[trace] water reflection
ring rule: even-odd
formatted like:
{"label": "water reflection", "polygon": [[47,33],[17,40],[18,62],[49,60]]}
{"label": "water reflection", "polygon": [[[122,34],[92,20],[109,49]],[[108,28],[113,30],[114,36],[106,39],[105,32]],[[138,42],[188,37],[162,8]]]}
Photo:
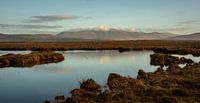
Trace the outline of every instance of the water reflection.
{"label": "water reflection", "polygon": [[108,62],[112,59],[108,56],[104,56],[100,57],[100,60],[99,60],[101,64],[109,63]]}
{"label": "water reflection", "polygon": [[198,63],[199,61],[200,63],[200,57],[195,57],[192,55],[191,54],[187,55],[180,55],[174,54],[171,56],[175,56],[180,58],[183,57],[188,59],[192,59],[193,61]]}
{"label": "water reflection", "polygon": [[0,56],[7,54],[28,54],[32,52],[30,51],[5,51],[1,50],[0,52]]}
{"label": "water reflection", "polygon": [[[54,63],[52,64],[38,65],[31,68],[15,68],[11,67],[0,70],[0,99],[2,103],[42,103],[44,99],[52,100],[55,95],[59,95],[63,94],[68,96],[70,91],[74,88],[79,87],[79,81],[83,79],[92,78],[96,80],[100,85],[104,86],[109,73],[118,73],[125,76],[131,75],[130,76],[136,77],[138,69],[143,69],[148,72],[154,71],[157,67],[150,65],[150,54],[154,53],[151,51],[135,51],[120,53],[117,51],[66,51],[61,53],[65,56],[65,60],[61,62],[56,64]],[[18,52],[19,53],[22,51]]]}

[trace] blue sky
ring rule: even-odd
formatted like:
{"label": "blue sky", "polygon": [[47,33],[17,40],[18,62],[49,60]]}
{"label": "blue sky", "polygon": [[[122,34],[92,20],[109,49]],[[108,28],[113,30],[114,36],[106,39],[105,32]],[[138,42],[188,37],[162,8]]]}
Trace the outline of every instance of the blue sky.
{"label": "blue sky", "polygon": [[187,34],[196,32],[200,32],[200,0],[1,0],[0,5],[0,13],[1,11],[0,20],[0,33],[31,33],[35,34],[40,33],[58,33],[60,32],[78,28],[95,28],[99,26],[109,28],[117,28],[127,30],[147,32],[168,32],[180,34]]}

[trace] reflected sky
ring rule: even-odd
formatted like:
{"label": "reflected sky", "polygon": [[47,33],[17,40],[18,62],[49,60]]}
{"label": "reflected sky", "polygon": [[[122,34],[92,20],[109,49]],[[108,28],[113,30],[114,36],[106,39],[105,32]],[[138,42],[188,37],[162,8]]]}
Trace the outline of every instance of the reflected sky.
{"label": "reflected sky", "polygon": [[[46,99],[50,100],[54,99],[54,96],[59,95],[63,95],[69,96],[69,92],[73,89],[79,87],[79,83],[82,79],[86,79],[91,78],[95,79],[102,87],[106,85],[107,78],[110,73],[118,73],[124,76],[128,76],[136,77],[137,75],[138,69],[143,69],[148,72],[152,72],[157,68],[154,66],[150,66],[150,59],[149,55],[154,53],[151,51],[135,51],[119,53],[118,51],[65,51],[61,53],[65,56],[65,60],[63,62],[50,64],[41,65],[37,65],[31,68],[15,68],[11,67],[2,69],[0,69],[0,99],[2,103],[42,103]],[[15,53],[26,53],[21,51]],[[0,53],[6,53],[5,51],[1,51]],[[8,50],[7,53],[11,53]]]}
{"label": "reflected sky", "polygon": [[7,54],[28,54],[32,52],[30,51],[5,51],[1,50],[0,52],[0,56]]}
{"label": "reflected sky", "polygon": [[171,56],[173,56],[179,57],[179,58],[183,57],[188,59],[192,59],[193,61],[197,63],[200,62],[200,58],[199,57],[195,57],[190,54],[188,55],[179,55],[175,54]]}

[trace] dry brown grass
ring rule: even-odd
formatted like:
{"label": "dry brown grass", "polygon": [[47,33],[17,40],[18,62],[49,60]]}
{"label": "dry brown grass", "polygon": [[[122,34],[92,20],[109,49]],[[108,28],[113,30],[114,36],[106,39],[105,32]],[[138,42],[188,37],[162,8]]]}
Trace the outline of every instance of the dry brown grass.
{"label": "dry brown grass", "polygon": [[140,40],[138,41],[99,41],[81,42],[42,42],[44,43],[38,42],[9,42],[11,43],[5,42],[1,42],[0,45],[0,49],[3,50],[26,50],[43,49],[62,50],[114,50],[120,50],[121,48],[122,52],[124,50],[150,50],[158,48],[167,48],[172,49],[170,48],[183,49],[200,49],[200,41],[170,41],[152,40]]}
{"label": "dry brown grass", "polygon": [[42,64],[53,63],[59,62],[64,60],[64,56],[61,54],[50,51],[46,51],[36,52],[35,51],[28,54],[8,54],[0,56],[0,68],[7,67],[31,67],[38,64]]}

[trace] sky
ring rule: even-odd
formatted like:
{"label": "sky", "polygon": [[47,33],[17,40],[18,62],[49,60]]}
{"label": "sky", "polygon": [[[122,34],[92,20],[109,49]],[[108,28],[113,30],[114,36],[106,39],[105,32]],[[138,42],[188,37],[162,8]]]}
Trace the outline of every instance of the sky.
{"label": "sky", "polygon": [[93,28],[107,29],[114,28],[138,32],[166,32],[178,34],[188,34],[198,32],[200,31],[200,0],[0,0],[0,33],[21,34],[21,33],[36,34],[42,33],[49,34],[55,34],[59,33],[63,31],[75,30]]}

